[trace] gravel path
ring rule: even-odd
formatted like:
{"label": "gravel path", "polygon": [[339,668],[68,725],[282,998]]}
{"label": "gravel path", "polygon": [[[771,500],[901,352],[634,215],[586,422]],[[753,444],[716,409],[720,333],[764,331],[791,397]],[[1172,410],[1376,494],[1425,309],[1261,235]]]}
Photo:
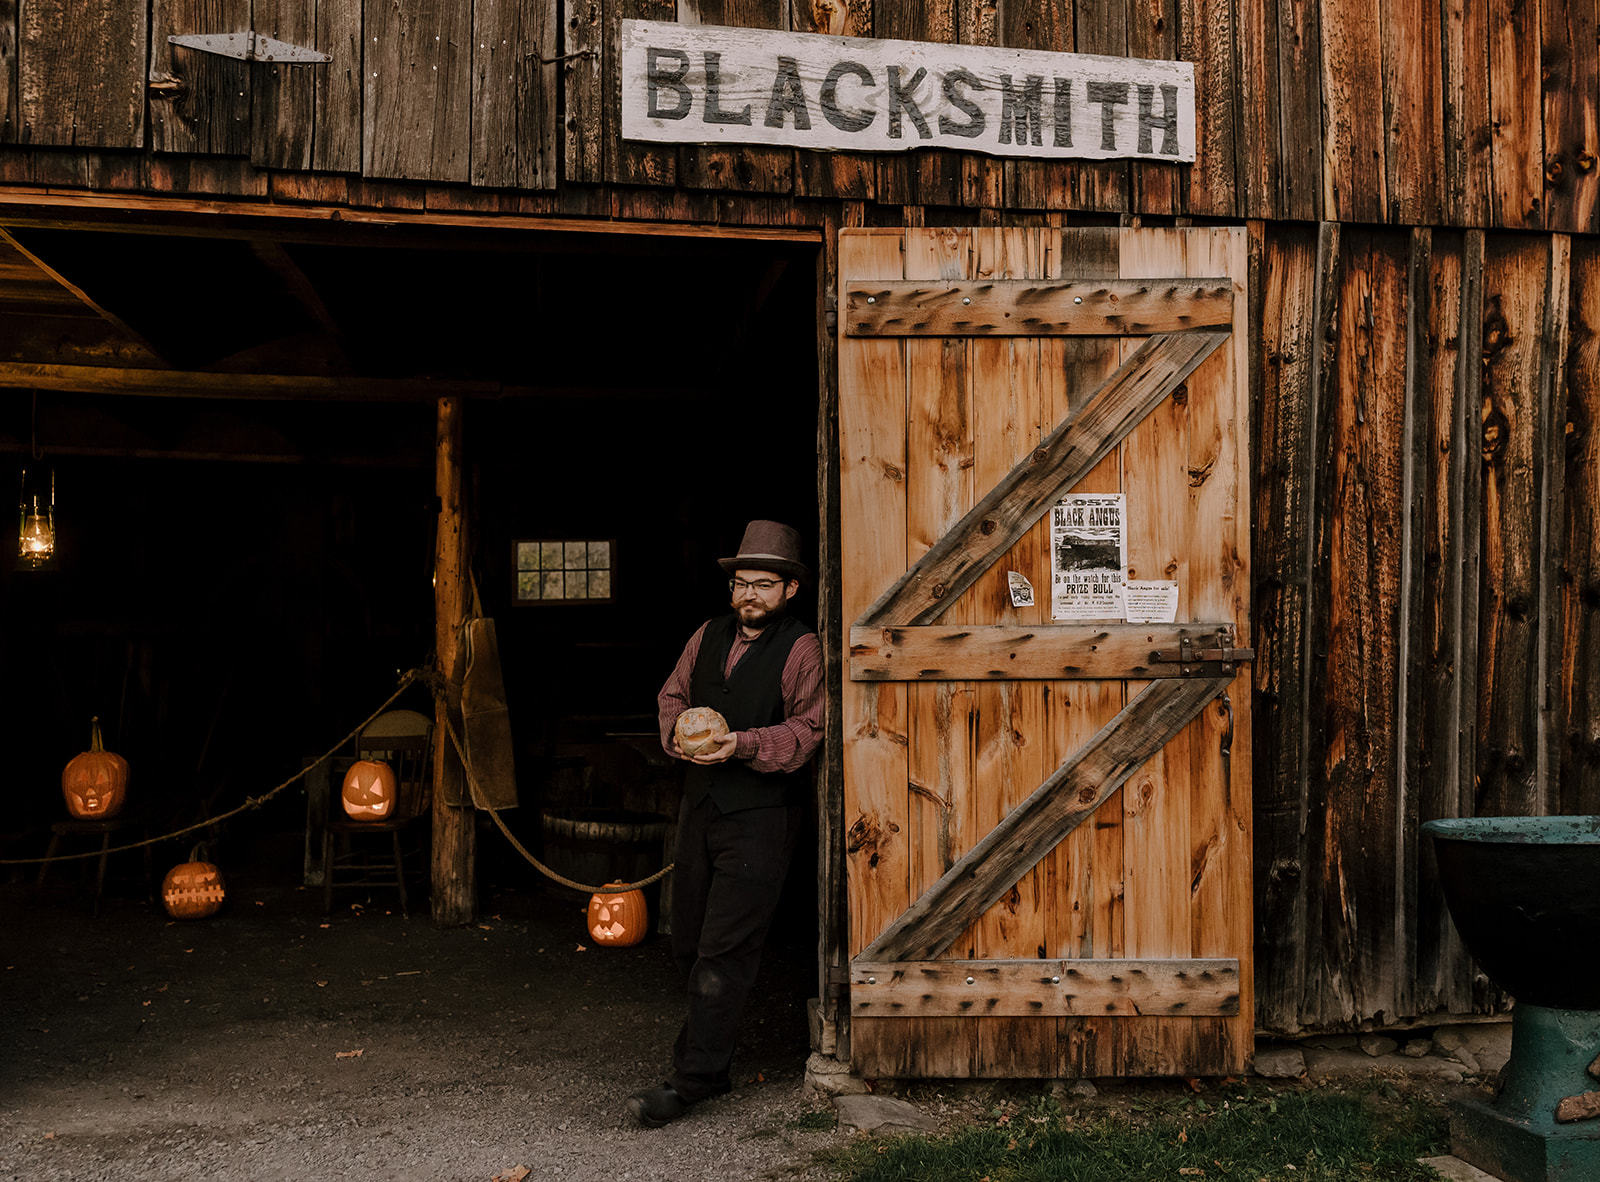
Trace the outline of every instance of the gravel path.
{"label": "gravel path", "polygon": [[683,1002],[665,939],[628,949],[595,949],[584,936],[580,903],[532,893],[491,898],[480,926],[440,932],[421,913],[408,922],[379,908],[345,909],[325,923],[315,893],[272,885],[235,884],[227,911],[211,920],[177,923],[131,899],[108,898],[97,920],[63,871],[40,900],[26,884],[0,885],[0,1046],[0,1180],[315,1182],[369,1178],[484,1182],[522,1165],[531,1179],[685,1180],[831,1177],[812,1157],[847,1134],[811,1128],[830,1107],[800,1089],[807,1048],[804,998],[815,989],[810,947],[777,942],[769,953],[737,1063],[735,1091],[661,1130],[639,1130],[622,1112],[628,1092],[661,1079]]}

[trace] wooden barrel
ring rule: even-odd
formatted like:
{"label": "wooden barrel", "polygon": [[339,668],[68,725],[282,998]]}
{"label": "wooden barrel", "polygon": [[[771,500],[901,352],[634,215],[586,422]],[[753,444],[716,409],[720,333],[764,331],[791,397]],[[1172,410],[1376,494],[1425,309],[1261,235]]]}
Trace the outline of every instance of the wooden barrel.
{"label": "wooden barrel", "polygon": [[553,808],[541,812],[545,862],[552,869],[574,881],[598,887],[611,881],[636,882],[656,872],[664,865],[664,840],[671,820],[662,814],[593,808]]}

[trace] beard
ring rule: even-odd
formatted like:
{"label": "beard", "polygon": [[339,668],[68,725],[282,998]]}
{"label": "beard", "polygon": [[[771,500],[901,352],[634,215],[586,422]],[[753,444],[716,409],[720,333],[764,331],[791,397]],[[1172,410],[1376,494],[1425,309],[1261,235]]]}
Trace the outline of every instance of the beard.
{"label": "beard", "polygon": [[754,631],[760,631],[781,619],[788,613],[788,599],[783,597],[774,608],[767,609],[758,601],[749,601],[733,606],[739,625]]}

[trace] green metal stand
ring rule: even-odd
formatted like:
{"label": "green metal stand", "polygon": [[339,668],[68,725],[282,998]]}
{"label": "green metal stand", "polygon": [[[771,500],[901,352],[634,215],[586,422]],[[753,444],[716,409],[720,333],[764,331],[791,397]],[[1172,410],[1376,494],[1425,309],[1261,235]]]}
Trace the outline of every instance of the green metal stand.
{"label": "green metal stand", "polygon": [[1493,1104],[1471,1098],[1451,1101],[1451,1135],[1453,1155],[1508,1182],[1597,1182],[1600,1178],[1600,1119],[1561,1124],[1555,1120],[1556,1107],[1563,1098],[1600,1089],[1600,1082],[1587,1070],[1600,1054],[1600,1011],[1555,1009],[1519,1004],[1513,1010],[1512,1054],[1504,1072],[1502,1092]]}

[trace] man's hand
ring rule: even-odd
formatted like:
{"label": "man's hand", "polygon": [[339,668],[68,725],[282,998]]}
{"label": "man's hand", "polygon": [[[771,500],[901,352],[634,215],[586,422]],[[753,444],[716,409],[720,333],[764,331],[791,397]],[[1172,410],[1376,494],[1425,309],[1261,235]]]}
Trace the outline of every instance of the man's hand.
{"label": "man's hand", "polygon": [[730,732],[717,740],[717,747],[710,751],[690,758],[691,762],[703,765],[712,765],[727,761],[733,757],[737,744],[737,732]]}

